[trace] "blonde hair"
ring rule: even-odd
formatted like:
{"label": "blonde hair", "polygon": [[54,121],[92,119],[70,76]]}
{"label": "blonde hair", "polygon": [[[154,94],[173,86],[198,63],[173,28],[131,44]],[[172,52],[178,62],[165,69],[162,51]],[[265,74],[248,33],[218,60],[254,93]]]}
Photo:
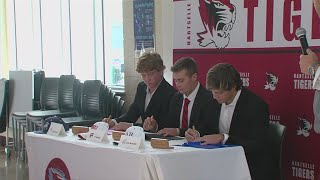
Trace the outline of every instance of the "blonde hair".
{"label": "blonde hair", "polygon": [[160,55],[156,52],[146,52],[140,57],[138,62],[137,65],[136,70],[138,73],[149,72],[153,70],[161,71],[165,69],[165,66],[163,65],[163,61]]}

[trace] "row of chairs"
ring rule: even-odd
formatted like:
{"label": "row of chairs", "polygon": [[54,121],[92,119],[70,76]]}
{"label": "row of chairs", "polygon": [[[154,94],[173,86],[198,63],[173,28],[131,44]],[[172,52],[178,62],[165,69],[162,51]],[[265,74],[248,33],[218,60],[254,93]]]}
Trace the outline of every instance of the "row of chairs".
{"label": "row of chairs", "polygon": [[123,114],[125,101],[113,91],[107,87],[99,80],[88,80],[82,83],[73,75],[63,75],[58,78],[44,78],[41,86],[40,95],[40,110],[25,112],[16,112],[12,113],[12,122],[14,131],[13,135],[14,141],[14,148],[18,155],[23,159],[25,155],[24,141],[26,132],[42,129],[44,119],[53,116],[61,116],[68,126],[79,125],[90,126],[101,119],[110,115],[115,118]]}

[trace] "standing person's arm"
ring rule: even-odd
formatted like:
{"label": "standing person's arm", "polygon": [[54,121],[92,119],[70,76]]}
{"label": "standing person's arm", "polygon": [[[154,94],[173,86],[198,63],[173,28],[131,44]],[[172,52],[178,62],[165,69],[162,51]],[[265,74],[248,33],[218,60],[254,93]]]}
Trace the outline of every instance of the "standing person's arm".
{"label": "standing person's arm", "polygon": [[314,77],[313,82],[313,87],[312,85],[313,89],[320,90],[320,69],[318,64],[317,67],[318,65],[317,70]]}
{"label": "standing person's arm", "polygon": [[320,90],[320,68],[318,63],[315,67],[315,71],[316,69],[313,82],[313,88],[317,90]]}
{"label": "standing person's arm", "polygon": [[313,4],[316,11],[319,17],[320,17],[320,0],[313,0]]}
{"label": "standing person's arm", "polygon": [[320,62],[318,59],[317,55],[310,49],[307,49],[307,51],[308,55],[300,55],[300,61],[299,61],[301,72],[308,75],[314,75],[313,86],[314,89],[320,90],[320,67],[319,69]]}

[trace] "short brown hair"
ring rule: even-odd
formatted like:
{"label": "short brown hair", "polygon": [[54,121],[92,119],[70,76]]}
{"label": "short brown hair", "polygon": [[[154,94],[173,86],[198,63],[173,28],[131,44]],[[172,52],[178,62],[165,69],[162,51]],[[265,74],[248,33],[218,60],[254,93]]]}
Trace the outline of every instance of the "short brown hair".
{"label": "short brown hair", "polygon": [[139,59],[139,61],[138,61],[136,70],[138,73],[149,72],[153,70],[161,71],[165,69],[165,66],[163,65],[163,61],[160,55],[156,52],[145,52]]}
{"label": "short brown hair", "polygon": [[183,57],[185,58],[181,58],[171,67],[171,71],[174,72],[178,72],[184,69],[186,70],[188,75],[191,76],[196,73],[197,73],[197,65],[193,58],[187,57]]}
{"label": "short brown hair", "polygon": [[240,90],[242,86],[242,80],[241,80],[239,72],[230,64],[224,63],[219,63],[214,66],[209,70],[207,74],[206,81],[207,89],[211,90],[212,89],[226,90],[229,91],[234,87],[236,87],[236,90]]}

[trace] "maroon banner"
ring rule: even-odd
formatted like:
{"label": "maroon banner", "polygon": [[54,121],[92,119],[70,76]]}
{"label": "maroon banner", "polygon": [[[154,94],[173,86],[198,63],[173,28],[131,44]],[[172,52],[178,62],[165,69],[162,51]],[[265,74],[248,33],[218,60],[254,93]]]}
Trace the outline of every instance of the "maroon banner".
{"label": "maroon banner", "polygon": [[299,40],[295,35],[295,30],[301,26],[307,30],[307,38],[312,49],[320,56],[320,22],[313,8],[312,1],[292,0],[219,0],[214,1],[196,0],[187,0],[185,1],[174,1],[175,18],[174,27],[174,45],[173,56],[174,62],[181,57],[191,57],[195,59],[198,65],[200,82],[204,85],[207,71],[214,65],[221,62],[233,64],[240,73],[244,85],[264,99],[269,104],[270,116],[270,122],[283,124],[287,127],[282,158],[283,162],[284,178],[293,180],[300,179],[320,179],[320,158],[316,152],[320,152],[320,136],[313,128],[314,119],[312,106],[314,91],[312,87],[313,77],[300,73],[299,58],[301,51]]}

